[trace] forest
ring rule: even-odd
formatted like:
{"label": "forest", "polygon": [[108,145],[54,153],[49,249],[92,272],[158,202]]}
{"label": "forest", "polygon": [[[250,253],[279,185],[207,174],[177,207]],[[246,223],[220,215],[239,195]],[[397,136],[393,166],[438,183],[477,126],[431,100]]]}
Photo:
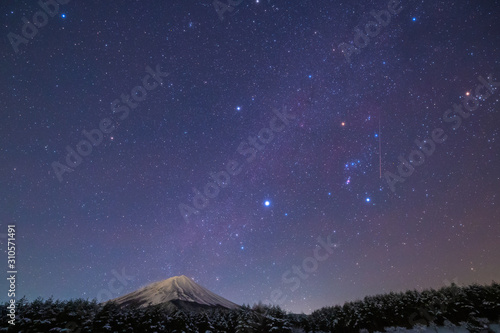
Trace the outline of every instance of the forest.
{"label": "forest", "polygon": [[74,299],[70,300],[38,299],[29,301],[24,298],[18,301],[15,325],[8,325],[7,303],[3,304],[1,312],[0,331],[29,333],[44,332],[68,332],[79,333],[102,332],[127,332],[158,333],[191,332],[195,333],[222,332],[230,333],[269,332],[279,333],[284,332],[381,332],[390,327],[410,328],[421,327],[448,327],[461,326],[472,332],[493,332],[488,328],[489,324],[498,323],[500,319],[500,284],[494,282],[488,286],[476,285],[461,287],[454,284],[440,289],[416,290],[365,297],[364,299],[339,305],[321,308],[308,315],[288,313],[279,307],[261,304],[245,305],[236,310],[230,310],[218,308],[197,312],[168,311],[160,305],[145,307],[121,307],[114,303],[100,304],[95,300]]}

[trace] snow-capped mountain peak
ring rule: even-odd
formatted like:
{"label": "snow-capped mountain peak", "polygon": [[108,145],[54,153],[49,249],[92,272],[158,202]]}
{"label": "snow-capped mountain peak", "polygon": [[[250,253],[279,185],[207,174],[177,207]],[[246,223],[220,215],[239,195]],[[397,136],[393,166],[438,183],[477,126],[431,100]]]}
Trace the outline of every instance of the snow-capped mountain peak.
{"label": "snow-capped mountain peak", "polygon": [[136,291],[112,300],[121,305],[136,304],[134,305],[144,306],[171,303],[179,307],[179,304],[184,304],[188,303],[191,308],[199,306],[203,308],[212,307],[222,307],[231,309],[238,308],[238,305],[216,294],[201,286],[185,275],[168,278],[168,279],[152,283]]}

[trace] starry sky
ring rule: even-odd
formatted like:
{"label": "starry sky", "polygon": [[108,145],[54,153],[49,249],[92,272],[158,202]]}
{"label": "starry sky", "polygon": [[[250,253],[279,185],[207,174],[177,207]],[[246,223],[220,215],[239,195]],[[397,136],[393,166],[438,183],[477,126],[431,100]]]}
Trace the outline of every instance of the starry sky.
{"label": "starry sky", "polygon": [[290,311],[308,313],[323,306],[337,304],[379,293],[443,286],[453,281],[460,284],[500,281],[500,188],[499,85],[500,9],[498,1],[391,1],[385,0],[329,1],[236,0],[219,2],[216,9],[212,1],[62,1],[43,10],[35,1],[2,1],[0,76],[0,239],[4,256],[7,224],[16,224],[17,238],[18,293],[27,297],[84,298],[103,300],[130,292],[149,283],[181,274],[238,304],[270,300]]}

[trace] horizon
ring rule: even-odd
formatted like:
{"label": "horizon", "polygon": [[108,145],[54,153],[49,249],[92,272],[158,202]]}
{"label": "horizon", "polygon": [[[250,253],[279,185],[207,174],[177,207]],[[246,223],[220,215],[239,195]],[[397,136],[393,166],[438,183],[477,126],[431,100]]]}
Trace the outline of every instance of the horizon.
{"label": "horizon", "polygon": [[[388,295],[393,293],[396,294],[403,294],[409,291],[415,291],[419,293],[433,290],[437,291],[452,287],[465,288],[476,285],[481,286],[491,286],[498,283],[495,280],[485,284],[473,283],[466,285],[460,285],[453,281],[449,284],[436,288],[423,288],[419,290],[415,289],[410,289],[395,291],[397,290],[388,291],[383,293],[366,295],[361,298],[359,298],[335,304],[328,304],[313,310],[307,313],[305,312],[294,312],[286,311],[295,314],[304,314],[309,315],[313,312],[328,307],[342,306],[349,303],[353,303],[364,300],[366,298]],[[163,280],[155,281],[142,286],[137,289],[117,296],[116,298],[120,298],[122,297],[140,290],[157,283],[176,278],[186,277],[196,284],[204,288],[209,289],[197,283],[194,279],[185,275],[179,275],[170,277]],[[81,298],[57,299],[50,295],[48,298],[42,298],[43,301],[51,298],[56,300],[67,301],[81,299],[88,301],[97,301],[97,304],[104,304],[115,300],[113,299],[98,301],[96,297],[92,298]],[[242,302],[244,303],[235,303],[237,305],[241,307],[246,305],[252,308],[257,305],[263,304],[262,305],[271,307],[276,306],[282,308],[279,304],[265,303],[261,300],[253,303]],[[32,302],[37,299],[30,300],[25,296],[23,296],[18,298],[26,299],[28,302]],[[222,295],[215,293],[217,295],[224,298],[229,301],[234,303],[232,300],[226,298]],[[4,302],[0,300],[0,304]]]}

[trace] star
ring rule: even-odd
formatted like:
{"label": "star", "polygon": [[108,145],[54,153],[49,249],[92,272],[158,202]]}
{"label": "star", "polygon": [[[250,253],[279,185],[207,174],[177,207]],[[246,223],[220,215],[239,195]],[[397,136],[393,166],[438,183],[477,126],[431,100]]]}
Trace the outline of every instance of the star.
{"label": "star", "polygon": [[267,207],[271,205],[269,204],[271,204],[269,200],[266,200],[264,203],[264,205]]}

